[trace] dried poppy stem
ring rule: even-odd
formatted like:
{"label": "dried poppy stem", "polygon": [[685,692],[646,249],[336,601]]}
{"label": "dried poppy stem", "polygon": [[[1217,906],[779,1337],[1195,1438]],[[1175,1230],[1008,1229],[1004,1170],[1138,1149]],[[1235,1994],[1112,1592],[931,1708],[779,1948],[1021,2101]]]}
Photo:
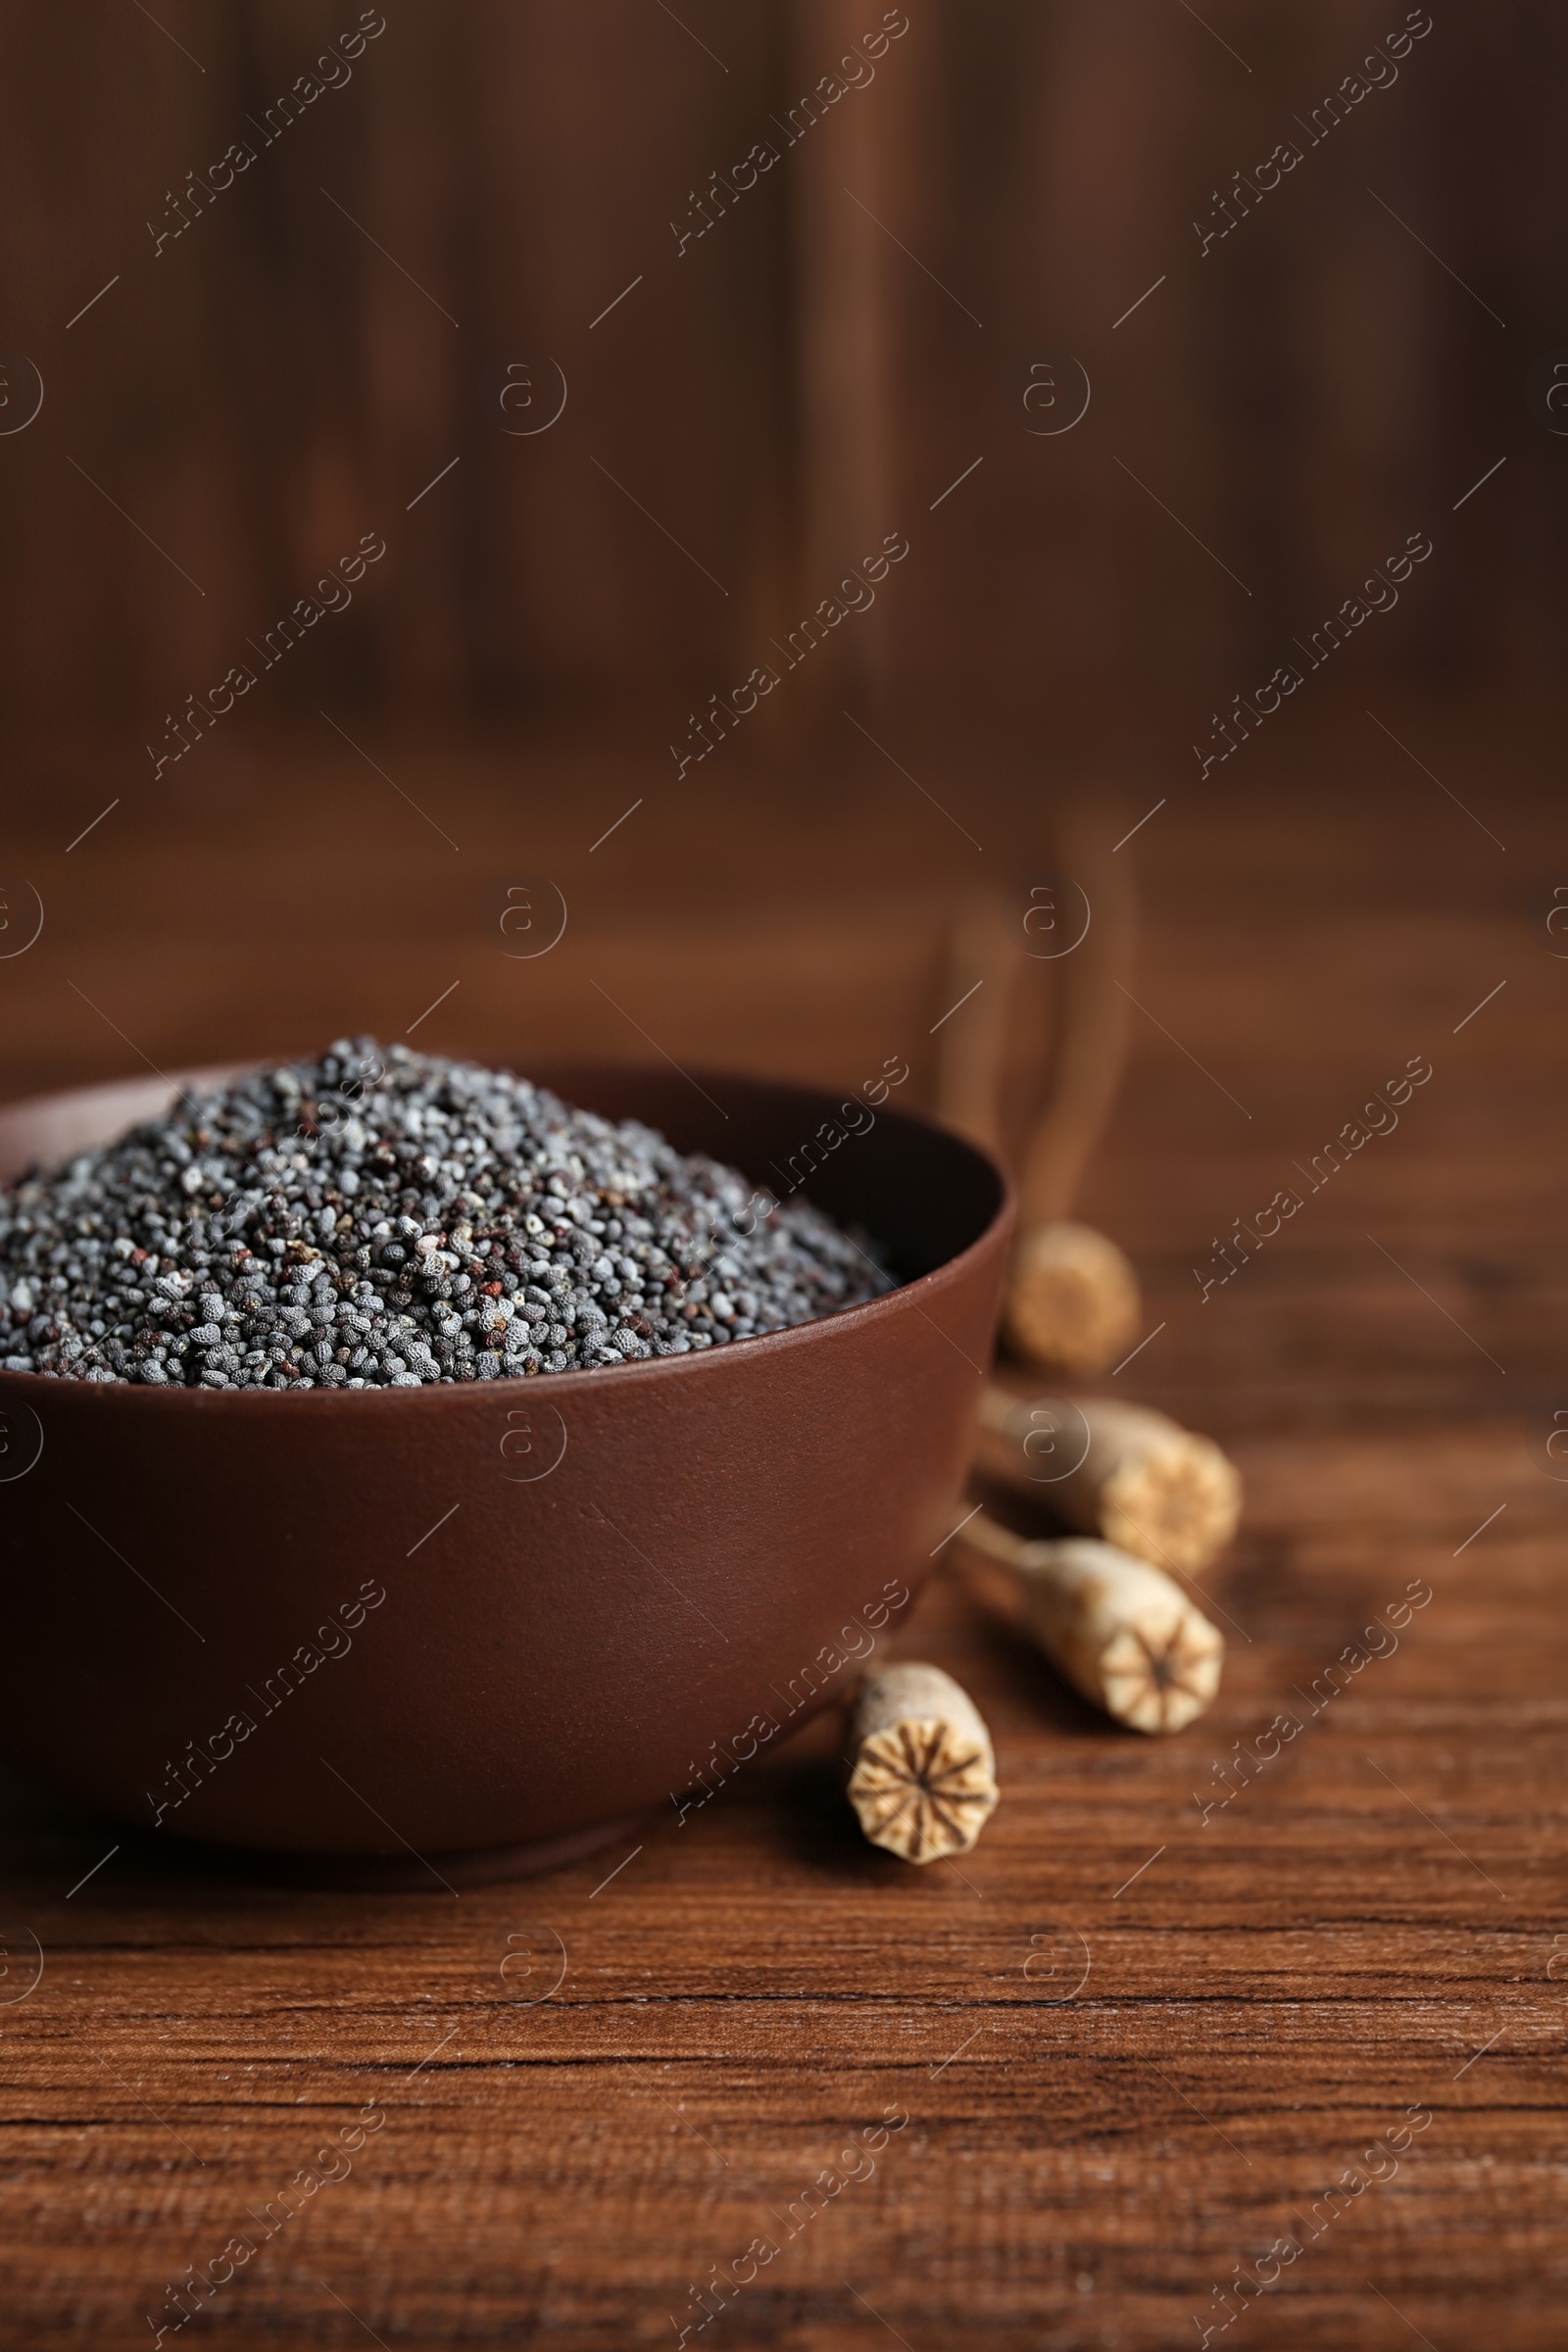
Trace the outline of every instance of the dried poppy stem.
{"label": "dried poppy stem", "polygon": [[[1130,999],[1118,982],[1132,968],[1134,910],[1128,864],[1107,851],[1104,813],[1093,827],[1080,813],[1063,819],[1056,852],[1065,874],[1082,892],[1087,926],[1075,944],[1047,958],[1054,983],[1054,1035],[1041,1102],[1019,1161],[1020,1218],[1005,1308],[1005,1336],[1013,1351],[1035,1362],[1090,1371],[1107,1366],[1136,1337],[1141,1313],[1137,1278],[1124,1252],[1102,1234],[1070,1219],[1071,1200],[1113,1103],[1125,1056]],[[960,1007],[943,1032],[937,1076],[939,1116],[998,1153],[1004,1151],[1004,1098],[1010,1011],[1033,941],[997,895],[975,894],[961,906],[952,927],[946,983],[949,1000]]]}
{"label": "dried poppy stem", "polygon": [[1092,820],[1087,810],[1068,811],[1059,825],[1057,853],[1064,874],[1087,899],[1088,925],[1077,945],[1055,960],[1060,984],[1060,1004],[1053,1061],[1021,1168],[1022,1221],[1026,1228],[1050,1225],[1069,1216],[1085,1166],[1110,1115],[1126,1059],[1131,1001],[1125,986],[1133,977],[1136,942],[1136,907],[1129,860],[1107,847],[1115,816],[1103,807]]}
{"label": "dried poppy stem", "polygon": [[1152,1735],[1177,1732],[1205,1710],[1218,1690],[1225,1646],[1223,1637],[1165,1572],[1104,1542],[1087,1538],[1030,1543],[981,1513],[966,1524],[959,1541],[1012,1570],[1031,1633],[1055,1665],[1085,1696],[1130,1728]]}
{"label": "dried poppy stem", "polygon": [[865,1679],[851,1718],[848,1792],[866,1838],[908,1861],[923,1864],[972,1847],[998,1800],[993,1752],[987,1728],[969,1696],[944,1671],[925,1663],[899,1663]]}
{"label": "dried poppy stem", "polygon": [[956,1008],[941,1027],[937,1081],[938,1114],[960,1134],[1001,1157],[1005,1155],[1003,1099],[1009,1013],[1022,960],[1021,933],[1009,922],[1007,905],[999,895],[976,892],[963,903],[955,918],[949,940],[945,996]]}
{"label": "dried poppy stem", "polygon": [[[1207,1565],[1233,1537],[1242,1511],[1241,1475],[1218,1446],[1153,1409],[1111,1398],[1084,1397],[1037,1402],[992,1387],[983,1398],[980,1466],[1038,1498],[1064,1521],[1142,1558],[1191,1574]],[[1042,1414],[1050,1421],[1049,1458],[1042,1458]]]}
{"label": "dried poppy stem", "polygon": [[1021,1161],[1019,1228],[1005,1311],[1005,1334],[1013,1350],[1031,1360],[1089,1370],[1104,1369],[1133,1342],[1140,1320],[1140,1294],[1132,1264],[1112,1240],[1069,1218],[1084,1168],[1109,1118],[1125,1062],[1131,1000],[1120,983],[1132,974],[1137,921],[1130,863],[1109,851],[1103,811],[1096,825],[1077,811],[1063,819],[1059,852],[1065,872],[1085,891],[1089,926],[1078,945],[1060,960],[1060,997],[1054,1049],[1043,1102]]}

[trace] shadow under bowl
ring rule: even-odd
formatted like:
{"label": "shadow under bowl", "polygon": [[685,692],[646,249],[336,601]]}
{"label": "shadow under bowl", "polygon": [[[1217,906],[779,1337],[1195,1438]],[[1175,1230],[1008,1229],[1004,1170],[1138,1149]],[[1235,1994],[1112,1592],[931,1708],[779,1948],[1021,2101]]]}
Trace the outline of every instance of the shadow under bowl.
{"label": "shadow under bowl", "polygon": [[[723,1159],[782,1199],[810,1145],[809,1198],[887,1247],[903,1287],[811,1324],[704,1351],[575,1373],[424,1388],[282,1392],[162,1389],[0,1372],[0,1575],[12,1663],[0,1750],[23,1770],[143,1829],[221,1847],[270,1876],[410,1887],[520,1872],[591,1850],[655,1806],[679,1819],[758,1751],[838,1696],[908,1606],[954,1520],[993,1341],[1012,1207],[1005,1177],[981,1152],[920,1118],[880,1107],[869,1130],[826,1144],[839,1097],[782,1084],[588,1065],[527,1069],[570,1103],[657,1128],[679,1149]],[[169,1086],[142,1082],[79,1090],[0,1109],[0,1183],[115,1136],[169,1104]]]}

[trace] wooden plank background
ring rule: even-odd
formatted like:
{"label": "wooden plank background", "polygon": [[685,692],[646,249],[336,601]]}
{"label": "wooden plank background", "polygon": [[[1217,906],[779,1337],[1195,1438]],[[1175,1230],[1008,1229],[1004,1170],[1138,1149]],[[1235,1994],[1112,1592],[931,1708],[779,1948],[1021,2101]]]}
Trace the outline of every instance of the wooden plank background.
{"label": "wooden plank background", "polygon": [[[403,0],[358,57],[312,69],[362,13],[342,0],[172,0],[154,15],[102,0],[65,11],[0,3],[0,240],[7,344],[41,369],[47,396],[35,424],[0,444],[0,705],[11,717],[111,712],[127,723],[125,774],[147,775],[142,748],[367,529],[393,542],[388,561],[322,639],[311,679],[294,662],[268,685],[285,707],[578,713],[659,688],[676,714],[757,661],[888,529],[920,536],[927,557],[837,650],[857,690],[906,698],[955,676],[993,710],[1039,710],[1106,744],[1148,740],[1146,698],[1214,672],[1200,713],[1274,663],[1411,530],[1446,528],[1451,553],[1378,638],[1376,666],[1473,676],[1549,655],[1563,624],[1558,445],[1528,421],[1524,375],[1559,339],[1563,192],[1548,168],[1568,27],[1547,0],[1440,17],[1315,147],[1303,118],[1412,13],[1384,0],[1326,0],[1308,12],[1153,0],[924,0],[874,69],[684,252],[675,235],[714,171],[726,174],[886,12],[869,0],[697,0],[675,14],[641,0]],[[480,399],[487,368],[519,350],[553,354],[570,385],[561,422],[537,437],[505,434]],[[1019,374],[1033,355],[1074,352],[1093,382],[1090,416],[1060,438],[1023,431]],[[1229,237],[1204,250],[1193,222],[1288,137],[1303,160]],[[1451,505],[1504,450],[1534,500]],[[279,93],[334,79],[266,143]],[[256,161],[208,196],[213,165],[243,139]],[[982,477],[929,514],[942,489],[982,456]],[[1203,564],[1171,513],[1226,564]]]}

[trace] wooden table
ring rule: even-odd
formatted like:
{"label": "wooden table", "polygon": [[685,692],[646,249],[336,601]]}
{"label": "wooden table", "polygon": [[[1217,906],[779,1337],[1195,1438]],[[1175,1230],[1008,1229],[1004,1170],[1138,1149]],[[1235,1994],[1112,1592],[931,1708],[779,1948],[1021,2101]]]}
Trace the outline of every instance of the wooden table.
{"label": "wooden table", "polygon": [[[295,2348],[547,2342],[582,2352],[683,2342],[810,2352],[1231,2344],[1521,2352],[1564,2343],[1563,1561],[1568,1471],[1546,1448],[1562,1410],[1564,1105],[1549,812],[1489,788],[1482,732],[1450,744],[1443,773],[1509,845],[1501,854],[1413,774],[1326,793],[1311,749],[1165,813],[1143,839],[1148,923],[1133,1071],[1086,1205],[1140,1260],[1152,1338],[1121,1382],[1225,1440],[1249,1483],[1243,1535],[1207,1585],[1231,1653],[1213,1713],[1168,1743],[1110,1730],[944,1577],[900,1641],[960,1676],[993,1726],[1004,1801],[972,1857],[917,1874],[861,1845],[837,1790],[824,1726],[631,1852],[460,1897],[302,1894],[214,1879],[120,1836],[17,1780],[5,1781],[0,2339],[32,2352],[146,2344],[188,2266],[254,2244],[184,2339]],[[51,910],[38,948],[1,970],[5,1090],[318,1039],[361,1022],[394,1035],[456,977],[416,1042],[496,1054],[546,1044],[836,1075],[906,1050],[928,1085],[955,837],[877,778],[808,812],[738,785],[615,849],[585,846],[636,790],[569,775],[519,822],[500,761],[397,759],[396,776],[465,847],[387,847],[360,774],[311,769],[318,745],[206,810],[142,815],[89,867],[63,798],[11,841]],[[1413,1054],[1434,1065],[1395,1133],[1368,1143],[1231,1282],[1202,1300],[1193,1271]],[[481,934],[473,841],[564,879],[574,920],[551,958],[506,965]],[[956,750],[920,773],[1004,857],[1027,852],[1030,798],[979,794]],[[1395,1632],[1366,1636],[1412,1588],[1431,1596]],[[321,2179],[316,2152],[375,2124]],[[736,826],[760,879],[737,896]],[[331,875],[351,876],[335,924],[321,919]],[[312,825],[327,846],[302,872],[297,840]]]}

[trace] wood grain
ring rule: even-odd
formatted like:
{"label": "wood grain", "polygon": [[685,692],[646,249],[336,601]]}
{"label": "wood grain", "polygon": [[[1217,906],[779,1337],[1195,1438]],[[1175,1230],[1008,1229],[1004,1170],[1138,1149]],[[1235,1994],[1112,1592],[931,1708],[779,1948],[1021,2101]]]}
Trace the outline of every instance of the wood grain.
{"label": "wood grain", "polygon": [[[1562,1488],[1545,1448],[1560,1392],[1561,966],[1440,810],[1292,792],[1265,825],[1223,798],[1184,816],[1147,866],[1141,1023],[1122,1107],[1091,1169],[1084,1204],[1136,1254],[1158,1335],[1115,1382],[1223,1439],[1249,1482],[1243,1534],[1202,1589],[1232,1646],[1217,1706],[1168,1742],[1115,1733],[1006,1634],[956,1571],[940,1578],[897,1648],[943,1664],[977,1698],[994,1737],[1003,1801],[974,1853],[917,1874],[861,1844],[839,1789],[828,1725],[620,1852],[514,1887],[355,1898],[224,1882],[9,1778],[0,1792],[6,1975],[0,1978],[0,2334],[30,2352],[146,2343],[170,2283],[244,2235],[258,2247],[185,2339],[320,2349],[549,2342],[582,2352],[688,2341],[777,2352],[1102,2347],[1164,2352],[1225,2317],[1213,2296],[1293,2230],[1304,2249],[1216,2344],[1543,2352],[1561,2343],[1564,1996]],[[838,1075],[925,1038],[912,1084],[932,1085],[951,880],[945,845],[914,849],[868,760],[803,848],[758,795],[743,834],[757,904],[715,906],[695,823],[588,884],[589,797],[624,807],[626,771],[550,768],[528,856],[577,894],[569,953],[507,967],[437,864],[370,828],[348,928],[318,922],[291,845],[308,820],[352,833],[362,780],[302,743],[247,813],[126,835],[111,885],[58,861],[60,821],[17,843],[51,906],[44,939],[1,972],[6,1091],[140,1065],[69,980],[160,1062],[313,1039],[363,1020],[396,1033],[456,974],[463,986],[416,1039],[463,1050],[627,1050],[608,990],[648,1034],[632,1051]],[[1233,1282],[1200,1304],[1190,1268],[1413,1053],[1435,1063],[1396,1135],[1368,1145]],[[257,2218],[369,2103],[386,2121],[268,2237]],[[1496,793],[1483,803],[1518,858],[1551,872],[1550,812]],[[477,752],[439,783],[466,869],[489,786]],[[700,2334],[691,2295],[761,2239],[778,2249]],[[1027,839],[1028,803],[995,803],[979,827],[989,846]],[[1433,1595],[1393,1638],[1363,1639],[1414,1582]],[[1364,2159],[1411,2111],[1431,2118],[1396,2158]],[[1267,1725],[1288,1709],[1300,1729],[1260,1764]],[[421,800],[440,780],[409,757],[392,769]],[[1501,999],[1454,1037],[1453,1024],[1502,976]]]}
{"label": "wood grain", "polygon": [[[569,0],[409,0],[297,119],[269,138],[266,118],[362,12],[321,0],[213,9],[172,0],[151,11],[93,5],[86,47],[69,11],[0,8],[0,227],[10,353],[28,355],[48,385],[44,410],[0,465],[0,708],[47,719],[89,706],[155,739],[368,529],[389,539],[388,562],[321,641],[329,697],[444,716],[666,686],[679,737],[690,706],[734,686],[891,529],[912,537],[918,564],[839,647],[858,689],[887,672],[906,695],[941,670],[975,707],[1049,713],[1050,731],[1147,744],[1150,687],[1187,694],[1197,725],[1269,675],[1294,628],[1331,612],[1409,531],[1446,528],[1444,560],[1361,652],[1384,674],[1546,661],[1563,624],[1554,441],[1526,419],[1519,379],[1551,343],[1562,201],[1548,170],[1565,27],[1521,2],[1426,37],[1319,153],[1294,122],[1399,21],[1372,0],[1226,31],[1161,0],[1057,0],[1052,11],[932,0],[853,94],[787,151],[782,121],[889,12],[827,0],[618,10],[607,28]],[[500,431],[480,389],[491,363],[544,350],[571,383],[562,422],[540,439]],[[1026,370],[1067,349],[1093,380],[1091,415],[1061,439],[1024,429]],[[1302,141],[1301,166],[1205,255],[1193,222],[1287,137]],[[1501,318],[1520,335],[1506,476],[1449,523],[1451,508],[1496,455]],[[763,179],[725,195],[760,140],[781,151]],[[226,186],[214,167],[240,142],[254,157]],[[292,664],[274,691],[309,711]]]}

